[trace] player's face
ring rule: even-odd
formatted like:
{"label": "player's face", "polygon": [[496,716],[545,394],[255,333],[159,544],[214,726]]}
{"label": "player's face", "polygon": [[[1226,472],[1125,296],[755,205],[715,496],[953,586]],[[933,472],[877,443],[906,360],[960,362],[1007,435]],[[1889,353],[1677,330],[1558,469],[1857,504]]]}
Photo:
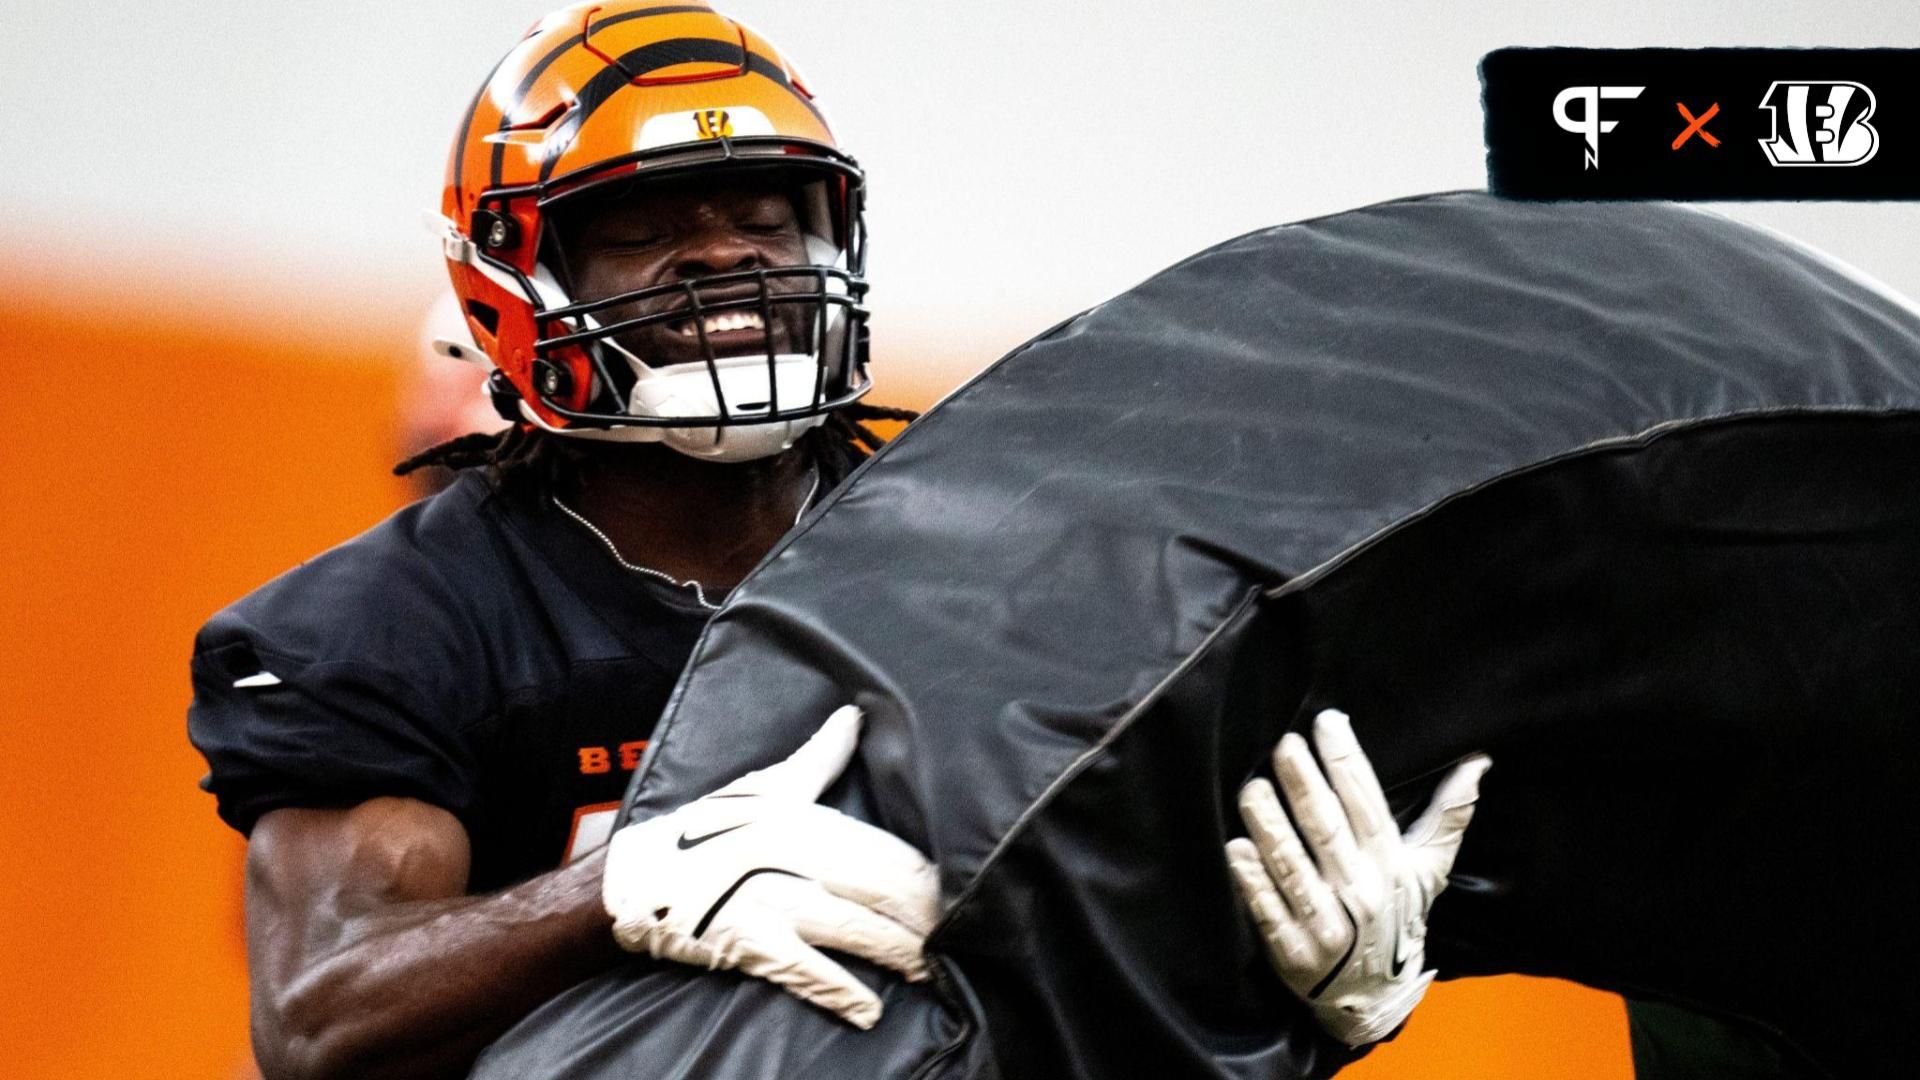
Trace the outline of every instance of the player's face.
{"label": "player's face", "polygon": [[[584,210],[563,232],[578,300],[587,301],[726,272],[802,265],[809,262],[795,202],[788,187],[773,179],[734,178],[719,182],[710,179],[650,185]],[[717,356],[764,354],[768,348],[766,312],[757,304],[705,316],[702,328],[691,318],[670,320],[617,336],[617,341],[653,366],[702,360],[701,328]],[[771,304],[773,351],[783,354],[804,343],[815,312],[810,304]],[[676,293],[610,308],[596,316],[602,324],[691,308],[688,295]],[[750,281],[699,289],[700,303],[758,297],[758,284]],[[811,280],[773,279],[770,292],[811,291]]]}

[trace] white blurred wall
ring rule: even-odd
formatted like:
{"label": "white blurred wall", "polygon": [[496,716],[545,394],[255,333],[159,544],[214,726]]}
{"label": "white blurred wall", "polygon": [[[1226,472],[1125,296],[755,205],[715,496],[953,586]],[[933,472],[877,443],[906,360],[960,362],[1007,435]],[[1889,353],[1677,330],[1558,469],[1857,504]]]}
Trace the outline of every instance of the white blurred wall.
{"label": "white blurred wall", "polygon": [[[805,70],[844,142],[870,170],[877,333],[893,340],[938,342],[951,363],[976,364],[1201,246],[1256,227],[1417,192],[1484,185],[1476,59],[1498,45],[1920,45],[1920,4],[1912,0],[1613,0],[1465,0],[1447,5],[1354,0],[1054,0],[722,0],[721,7],[769,36]],[[15,251],[50,269],[91,261],[127,272],[203,277],[214,288],[245,283],[316,305],[424,309],[444,274],[419,215],[434,208],[453,124],[492,63],[543,10],[541,0],[454,0],[61,4],[11,0],[0,14],[0,100],[9,124],[0,155],[0,198]],[[1822,246],[1910,294],[1920,296],[1920,208],[1909,204],[1749,204],[1731,209]]]}

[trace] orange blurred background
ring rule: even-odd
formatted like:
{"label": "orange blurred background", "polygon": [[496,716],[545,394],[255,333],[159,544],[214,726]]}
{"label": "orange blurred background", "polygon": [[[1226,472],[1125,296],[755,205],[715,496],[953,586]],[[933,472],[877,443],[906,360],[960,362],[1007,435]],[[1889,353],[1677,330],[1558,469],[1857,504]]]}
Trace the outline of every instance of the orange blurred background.
{"label": "orange blurred background", "polygon": [[[213,801],[194,787],[204,765],[186,741],[187,665],[193,632],[216,609],[294,563],[373,524],[408,496],[387,470],[400,453],[402,374],[415,359],[418,310],[317,311],[310,299],[282,296],[269,310],[309,313],[267,323],[248,315],[273,297],[200,285],[116,298],[112,318],[103,318],[94,274],[1,276],[0,368],[8,372],[12,415],[0,432],[0,705],[8,740],[0,845],[10,865],[0,889],[0,1073],[18,1080],[105,1076],[219,1078],[247,1075],[246,992],[239,889],[243,842],[215,819]],[[1346,1074],[1371,1080],[1524,1077],[1594,1080],[1630,1076],[1623,1010],[1617,998],[1562,983],[1505,978],[1437,986],[1402,1037]],[[923,408],[951,386],[924,373],[967,369],[907,343],[880,354],[881,401]]]}

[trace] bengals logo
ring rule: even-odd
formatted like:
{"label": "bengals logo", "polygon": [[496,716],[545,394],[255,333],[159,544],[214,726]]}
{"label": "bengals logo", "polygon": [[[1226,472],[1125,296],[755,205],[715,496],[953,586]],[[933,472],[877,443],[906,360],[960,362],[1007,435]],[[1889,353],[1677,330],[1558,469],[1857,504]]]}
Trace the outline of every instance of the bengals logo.
{"label": "bengals logo", "polygon": [[695,112],[694,116],[699,137],[704,140],[734,137],[734,131],[729,113],[725,110],[710,109]]}
{"label": "bengals logo", "polygon": [[1878,151],[1878,131],[1869,122],[1875,113],[1876,101],[1872,90],[1860,83],[1844,81],[1800,82],[1775,81],[1768,89],[1759,107],[1770,115],[1771,135],[1759,142],[1771,165],[1778,167],[1807,166],[1859,166],[1871,160]]}

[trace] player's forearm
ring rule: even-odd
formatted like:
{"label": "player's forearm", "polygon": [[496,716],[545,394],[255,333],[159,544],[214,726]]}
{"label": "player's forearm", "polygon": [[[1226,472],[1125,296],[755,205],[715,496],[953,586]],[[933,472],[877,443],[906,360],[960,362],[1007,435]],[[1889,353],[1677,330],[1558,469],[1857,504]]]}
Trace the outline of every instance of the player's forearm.
{"label": "player's forearm", "polygon": [[253,1022],[256,1051],[267,1080],[304,1080],[321,1077],[423,1077],[464,1075],[481,1049],[533,1009],[570,985],[616,964],[625,956],[613,942],[600,898],[600,855],[494,895],[395,904],[357,913],[342,913],[330,926],[299,928],[309,940],[303,956],[292,957],[290,977],[277,988],[256,987]]}

